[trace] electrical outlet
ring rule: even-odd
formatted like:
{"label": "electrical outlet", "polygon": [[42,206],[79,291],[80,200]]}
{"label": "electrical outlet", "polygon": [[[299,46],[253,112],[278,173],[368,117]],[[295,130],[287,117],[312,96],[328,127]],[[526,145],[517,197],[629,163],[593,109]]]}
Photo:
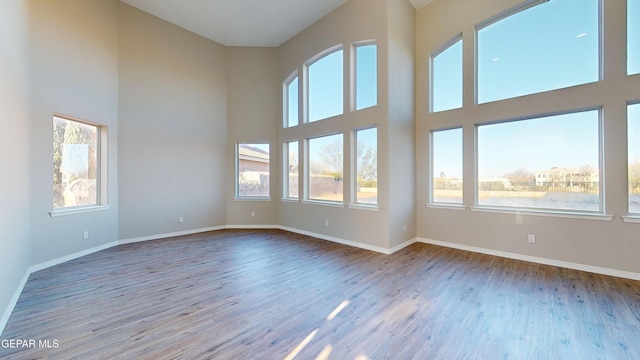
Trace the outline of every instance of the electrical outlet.
{"label": "electrical outlet", "polygon": [[403,229],[403,231],[406,231],[407,230],[407,226],[408,225],[404,224]]}
{"label": "electrical outlet", "polygon": [[529,234],[528,237],[528,242],[531,243],[535,243],[535,235]]}
{"label": "electrical outlet", "polygon": [[330,224],[329,220],[325,220],[325,226],[329,227],[330,225]]}
{"label": "electrical outlet", "polygon": [[179,219],[179,223],[184,223],[184,217],[180,216]]}
{"label": "electrical outlet", "polygon": [[255,218],[256,215],[254,211],[252,211],[251,214],[251,218]]}
{"label": "electrical outlet", "polygon": [[83,239],[86,240],[89,238],[89,231],[84,231],[83,234]]}

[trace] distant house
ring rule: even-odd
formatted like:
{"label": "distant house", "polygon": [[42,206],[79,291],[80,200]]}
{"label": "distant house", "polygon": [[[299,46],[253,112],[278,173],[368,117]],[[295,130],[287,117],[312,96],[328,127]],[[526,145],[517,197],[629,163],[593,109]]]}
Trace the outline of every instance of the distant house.
{"label": "distant house", "polygon": [[548,170],[541,171],[535,173],[535,181],[537,186],[575,186],[577,185],[593,187],[599,185],[599,174],[598,170],[591,168],[559,168],[555,167]]}
{"label": "distant house", "polygon": [[238,147],[239,156],[238,157],[238,173],[249,172],[269,172],[269,153],[261,149],[245,144],[239,144]]}

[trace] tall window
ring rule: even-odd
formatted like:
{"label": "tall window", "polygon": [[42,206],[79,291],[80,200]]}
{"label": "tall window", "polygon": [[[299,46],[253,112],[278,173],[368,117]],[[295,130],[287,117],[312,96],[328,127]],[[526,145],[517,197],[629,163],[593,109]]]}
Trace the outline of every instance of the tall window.
{"label": "tall window", "polygon": [[365,129],[355,131],[356,155],[356,203],[361,204],[367,204],[372,205],[377,204],[377,195],[378,191],[377,178],[377,128],[376,127]]}
{"label": "tall window", "polygon": [[269,186],[270,178],[269,174],[270,154],[270,148],[269,144],[237,144],[236,151],[237,183],[237,197],[242,198],[251,198],[270,197]]}
{"label": "tall window", "polygon": [[599,68],[600,49],[599,42],[599,0],[554,0],[545,2],[489,24],[479,26],[477,33],[477,94],[479,103],[483,103],[598,81],[600,77]]}
{"label": "tall window", "polygon": [[54,190],[53,201],[53,209],[58,209],[100,205],[100,147],[101,127],[87,123],[69,119],[54,115],[53,120],[53,186]]}
{"label": "tall window", "polygon": [[299,197],[298,185],[299,183],[298,179],[299,175],[299,151],[298,153],[299,145],[297,140],[285,143],[285,152],[286,157],[285,162],[286,166],[284,175],[285,179],[284,183],[285,185],[284,194],[285,198],[296,199]]}
{"label": "tall window", "polygon": [[458,36],[454,42],[437,52],[431,56],[431,110],[435,112],[458,108],[462,107],[463,87],[463,66],[462,39]]}
{"label": "tall window", "polygon": [[484,206],[546,209],[567,211],[601,212],[600,161],[599,129],[600,123],[598,109],[581,112],[487,125],[477,126],[478,188],[478,204]]}
{"label": "tall window", "polygon": [[313,200],[343,202],[343,135],[340,134],[326,136],[308,139],[308,199]]}
{"label": "tall window", "polygon": [[446,130],[432,131],[431,136],[431,162],[432,166],[431,203],[442,203],[461,204],[463,200],[463,132],[461,128]]}
{"label": "tall window", "polygon": [[343,52],[341,48],[317,60],[308,66],[308,118],[309,122],[325,119],[334,116],[339,115],[343,113]]}
{"label": "tall window", "polygon": [[285,84],[284,88],[285,92],[285,112],[285,116],[284,127],[290,127],[297,126],[299,123],[299,115],[298,108],[299,110],[298,91],[298,76],[296,76],[291,80]]}
{"label": "tall window", "polygon": [[628,34],[627,38],[628,60],[628,74],[640,74],[640,0],[627,0],[627,14]]}
{"label": "tall window", "polygon": [[634,214],[640,214],[640,104],[628,105],[628,168],[629,200],[629,213]]}
{"label": "tall window", "polygon": [[356,110],[359,110],[377,105],[377,44],[367,44],[365,45],[359,45],[355,47],[356,59],[356,69],[355,73],[356,79],[355,83],[356,85]]}

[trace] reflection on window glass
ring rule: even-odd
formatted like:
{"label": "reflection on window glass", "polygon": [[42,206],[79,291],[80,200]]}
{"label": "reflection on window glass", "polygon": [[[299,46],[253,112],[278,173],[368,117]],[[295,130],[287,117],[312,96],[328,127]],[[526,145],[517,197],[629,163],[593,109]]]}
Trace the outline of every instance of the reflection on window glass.
{"label": "reflection on window glass", "polygon": [[237,144],[237,197],[269,197],[269,167],[270,159],[269,144]]}
{"label": "reflection on window glass", "polygon": [[640,104],[628,105],[628,159],[629,163],[628,167],[629,197],[629,213],[636,214],[640,214]]}
{"label": "reflection on window glass", "polygon": [[462,40],[460,39],[450,46],[432,58],[432,111],[435,112],[458,108],[462,107],[463,87],[463,67]]}
{"label": "reflection on window glass", "polygon": [[478,30],[477,36],[478,42],[477,66],[478,70],[478,102],[482,103],[552,90],[597,81],[599,80],[599,0],[552,0],[522,11]]}
{"label": "reflection on window glass", "polygon": [[478,152],[478,205],[506,207],[533,208],[572,211],[586,211],[597,212],[601,210],[599,154],[599,110],[582,112],[495,124],[478,126],[477,130]]}
{"label": "reflection on window glass", "polygon": [[99,170],[98,161],[98,145],[99,127],[59,117],[53,116],[53,160],[54,164],[53,179],[53,186],[54,190],[53,205],[54,209],[70,207],[98,205],[98,186],[97,182]]}
{"label": "reflection on window glass", "polygon": [[308,110],[309,122],[325,119],[334,116],[339,115],[343,113],[343,50],[338,50],[316,61],[308,67]]}
{"label": "reflection on window glass", "polygon": [[448,203],[461,204],[463,201],[463,179],[462,175],[463,163],[463,132],[461,128],[438,131],[432,131],[432,150],[431,154],[432,172],[432,197],[431,202],[436,203]]}
{"label": "reflection on window glass", "polygon": [[298,125],[298,115],[299,117],[298,108],[298,77],[296,77],[286,86],[287,106],[287,112],[286,127],[292,127]]}
{"label": "reflection on window glass", "polygon": [[377,44],[372,44],[368,45],[356,46],[356,110],[358,110],[377,105]]}
{"label": "reflection on window glass", "polygon": [[377,182],[377,128],[368,128],[370,129],[359,130],[355,132],[357,145],[356,154],[357,172],[356,203],[363,204],[377,204],[378,185]]}
{"label": "reflection on window glass", "polygon": [[292,141],[287,143],[286,144],[286,152],[287,156],[286,160],[285,185],[285,197],[289,198],[293,198],[297,199],[299,195],[298,188],[299,180],[298,182],[299,171],[298,162],[299,164],[298,147],[298,141]]}
{"label": "reflection on window glass", "polygon": [[628,74],[640,74],[640,0],[627,0],[627,13],[628,35],[627,39],[628,59]]}
{"label": "reflection on window glass", "polygon": [[315,200],[343,202],[343,134],[333,135],[309,139],[308,142],[309,162],[308,183],[308,199]]}

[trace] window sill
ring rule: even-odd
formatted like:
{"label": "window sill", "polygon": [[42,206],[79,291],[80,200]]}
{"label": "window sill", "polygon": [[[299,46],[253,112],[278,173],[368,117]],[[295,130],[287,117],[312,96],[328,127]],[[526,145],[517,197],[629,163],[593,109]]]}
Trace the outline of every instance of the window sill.
{"label": "window sill", "polygon": [[97,205],[95,206],[79,207],[66,209],[62,209],[52,210],[49,214],[50,217],[57,217],[85,213],[101,211],[108,210],[110,209],[110,205]]}
{"label": "window sill", "polygon": [[525,215],[549,217],[591,220],[606,221],[612,221],[614,215],[609,215],[594,213],[567,212],[543,210],[515,209],[480,207],[471,207],[471,211],[482,212]]}
{"label": "window sill", "polygon": [[335,202],[316,200],[305,200],[301,202],[305,204],[315,205],[326,206],[339,208],[343,208],[345,207],[344,203],[340,202]]}
{"label": "window sill", "polygon": [[256,201],[267,202],[271,201],[271,197],[234,197],[234,201],[238,201],[242,202],[249,201]]}
{"label": "window sill", "polygon": [[294,203],[296,204],[300,202],[300,200],[296,198],[282,198],[281,201],[287,203]]}
{"label": "window sill", "polygon": [[462,210],[462,211],[466,210],[466,207],[462,204],[456,204],[450,203],[452,204],[442,203],[428,203],[427,202],[426,207],[431,208],[441,209],[454,210]]}
{"label": "window sill", "polygon": [[368,205],[364,204],[350,204],[349,203],[348,208],[353,209],[363,210],[370,211],[379,211],[379,207],[375,204]]}
{"label": "window sill", "polygon": [[622,216],[623,221],[627,223],[640,223],[640,215],[630,215],[626,216]]}

